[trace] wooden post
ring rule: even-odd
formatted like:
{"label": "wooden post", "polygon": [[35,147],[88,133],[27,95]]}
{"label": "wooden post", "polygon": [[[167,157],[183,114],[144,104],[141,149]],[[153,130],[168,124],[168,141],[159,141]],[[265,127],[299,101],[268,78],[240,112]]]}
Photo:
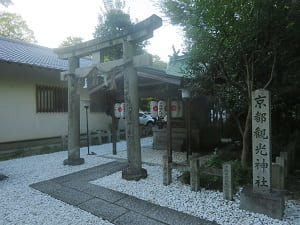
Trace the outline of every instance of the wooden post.
{"label": "wooden post", "polygon": [[112,114],[112,137],[113,151],[113,155],[116,155],[117,153],[117,134],[118,120],[115,116],[113,112]]}
{"label": "wooden post", "polygon": [[191,99],[187,98],[185,103],[185,115],[186,131],[186,140],[187,162],[189,162],[189,157],[192,153],[191,152],[191,126],[190,109],[190,100]]}
{"label": "wooden post", "polygon": [[188,105],[187,109],[188,113],[187,111],[188,117],[188,129],[187,127],[188,131],[188,154],[189,156],[192,155],[191,144],[191,138],[192,134],[191,125],[191,113],[190,106],[191,108],[190,99],[189,97],[187,100]]}
{"label": "wooden post", "polygon": [[167,149],[167,154],[169,163],[172,163],[172,125],[171,120],[172,122],[171,115],[171,98],[169,95],[167,98],[166,104],[167,103],[167,134],[167,142],[168,140]]}

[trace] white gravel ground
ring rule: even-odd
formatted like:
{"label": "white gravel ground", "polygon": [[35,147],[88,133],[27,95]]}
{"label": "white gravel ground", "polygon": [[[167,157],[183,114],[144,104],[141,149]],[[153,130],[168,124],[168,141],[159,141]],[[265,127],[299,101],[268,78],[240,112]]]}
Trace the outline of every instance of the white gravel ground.
{"label": "white gravel ground", "polygon": [[[96,152],[98,155],[87,155],[87,148],[81,148],[81,156],[85,158],[85,164],[78,166],[62,166],[63,160],[67,158],[67,151],[62,152],[28,157],[0,162],[0,172],[8,176],[10,178],[0,182],[0,225],[25,224],[31,225],[52,224],[58,225],[71,224],[80,224],[84,225],[93,224],[107,225],[112,224],[91,214],[53,198],[29,187],[30,184],[60,176],[102,164],[112,161],[111,157],[122,158],[126,159],[126,142],[122,141],[117,144],[118,153],[117,157],[112,155],[112,144],[107,144],[91,147],[91,151]],[[149,174],[148,178],[139,182],[128,182],[121,179],[121,173],[119,172],[96,181],[93,183],[119,191],[124,192],[142,199],[165,206],[197,216],[211,220],[215,220],[222,224],[300,224],[296,217],[300,215],[300,205],[290,201],[287,204],[286,214],[284,222],[271,219],[266,216],[246,212],[238,209],[239,203],[237,199],[235,202],[223,201],[221,192],[205,191],[196,193],[189,190],[189,186],[185,186],[176,181],[167,187],[162,185],[162,169],[158,166],[150,166],[144,165]],[[164,152],[151,149],[152,143],[152,138],[145,138],[141,140],[143,149],[142,152],[142,161],[161,165],[161,159]],[[185,161],[185,154],[181,153],[174,153],[173,157],[178,161]],[[177,176],[179,172],[174,171],[173,177]]]}
{"label": "white gravel ground", "polygon": [[[0,225],[10,225],[14,224],[23,225],[35,225],[50,224],[48,225],[79,224],[86,225],[90,224],[109,225],[110,223],[85,211],[81,210],[49,196],[29,187],[30,184],[50,179],[102,164],[113,161],[112,159],[102,158],[97,156],[102,155],[111,155],[112,149],[111,143],[91,147],[91,151],[96,152],[96,156],[91,155],[87,155],[87,147],[81,148],[81,157],[85,157],[85,164],[78,166],[63,166],[63,160],[67,158],[67,151],[22,158],[0,162],[0,171],[10,178],[0,181]],[[118,143],[118,151],[122,152],[126,158],[126,142],[122,141]],[[152,138],[146,138],[141,141],[143,146],[147,146],[151,145]]]}
{"label": "white gravel ground", "polygon": [[82,153],[82,155],[86,160],[85,164],[78,166],[63,166],[63,160],[67,158],[67,151],[55,153],[28,157],[0,162],[0,171],[10,178],[0,182],[0,225],[10,225],[15,224],[26,225],[24,224],[33,225],[51,224],[55,225],[70,224],[83,224],[81,225],[94,224],[109,225],[110,223],[89,213],[62,202],[29,187],[30,184],[60,176],[91,167],[113,161],[111,160],[87,155]]}
{"label": "white gravel ground", "polygon": [[[152,137],[149,137],[141,139],[142,153],[142,161],[148,163],[162,165],[162,158],[165,153],[166,155],[166,150],[153,150],[152,147],[153,140]],[[126,144],[125,140],[120,142],[118,142],[117,149],[117,155],[112,155],[112,145],[108,146],[107,150],[105,151],[97,151],[97,146],[92,146],[92,151],[96,152],[97,153],[99,157],[106,157],[120,159],[127,159]],[[180,152],[173,152],[173,161],[176,162],[182,162],[186,161],[186,153]]]}
{"label": "white gravel ground", "polygon": [[288,201],[286,204],[285,216],[283,221],[277,220],[261,214],[252,213],[239,209],[239,201],[238,196],[235,196],[236,201],[229,201],[223,200],[222,192],[210,191],[204,189],[200,192],[196,192],[190,191],[190,187],[175,180],[181,174],[177,171],[173,171],[173,183],[167,187],[162,185],[162,168],[159,166],[152,166],[144,165],[142,166],[148,170],[148,178],[138,182],[132,181],[126,181],[121,179],[121,172],[116,173],[106,177],[91,182],[91,183],[102,186],[131,195],[144,200],[190,214],[196,216],[212,221],[214,220],[220,224],[240,224],[244,225],[251,224],[260,225],[271,224],[275,225],[284,224],[284,225],[291,224],[300,225],[300,204],[296,204],[294,201]]}

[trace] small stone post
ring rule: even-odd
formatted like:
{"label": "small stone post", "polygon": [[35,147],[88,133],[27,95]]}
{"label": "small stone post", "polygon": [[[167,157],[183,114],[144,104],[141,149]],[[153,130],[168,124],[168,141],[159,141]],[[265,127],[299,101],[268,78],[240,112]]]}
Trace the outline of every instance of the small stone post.
{"label": "small stone post", "polygon": [[272,163],[272,187],[276,189],[283,190],[284,188],[284,170],[282,164],[281,166],[281,162],[284,162],[283,158],[276,157],[280,159],[276,160],[276,163]]}
{"label": "small stone post", "polygon": [[229,200],[233,200],[233,188],[232,171],[232,165],[229,163],[224,163],[223,166],[223,193],[224,199]]}
{"label": "small stone post", "polygon": [[199,158],[195,157],[190,157],[190,180],[191,190],[194,191],[199,191],[200,189],[200,169]]}
{"label": "small stone post", "polygon": [[288,156],[288,152],[280,152],[280,158],[281,156],[284,160],[284,173],[285,177],[287,177],[289,169],[290,169],[289,167],[290,165],[288,160],[289,160]]}
{"label": "small stone post", "polygon": [[163,155],[163,185],[167,186],[167,185],[171,184],[172,180],[172,163],[170,163],[168,155]]}
{"label": "small stone post", "polygon": [[139,180],[147,177],[147,171],[142,168],[141,157],[141,149],[139,129],[139,118],[138,114],[139,108],[137,78],[137,74],[136,70],[133,65],[134,43],[124,40],[123,45],[123,57],[124,61],[130,61],[124,72],[124,90],[125,108],[126,116],[125,114],[126,124],[126,129],[127,151],[128,167],[122,171],[122,178],[128,180]]}
{"label": "small stone post", "polygon": [[279,171],[276,173],[271,172],[273,173],[271,174],[275,176],[274,179],[278,179],[278,185],[279,183],[278,188],[282,190],[283,190],[285,186],[285,180],[286,176],[285,175],[285,171],[287,166],[286,164],[286,160],[282,157],[276,157],[276,161],[275,162],[280,165],[280,171]]}
{"label": "small stone post", "polygon": [[79,165],[84,163],[84,159],[80,157],[80,96],[78,84],[78,80],[75,75],[75,69],[79,67],[79,57],[71,57],[68,61],[70,74],[68,76],[68,159],[64,160],[64,165]]}

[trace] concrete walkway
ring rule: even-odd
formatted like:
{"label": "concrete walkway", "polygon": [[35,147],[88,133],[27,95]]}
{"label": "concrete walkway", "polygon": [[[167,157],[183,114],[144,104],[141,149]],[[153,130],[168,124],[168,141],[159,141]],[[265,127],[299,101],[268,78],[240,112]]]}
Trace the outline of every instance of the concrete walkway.
{"label": "concrete walkway", "polygon": [[114,224],[121,225],[160,225],[164,224],[177,225],[193,225],[216,224],[216,223],[205,220],[171,209],[154,204],[116,191],[89,183],[89,182],[114,173],[124,168],[126,168],[127,164],[119,161],[114,161],[109,163],[98,166],[49,180],[30,185],[31,187],[69,204],[77,207],[109,221]]}

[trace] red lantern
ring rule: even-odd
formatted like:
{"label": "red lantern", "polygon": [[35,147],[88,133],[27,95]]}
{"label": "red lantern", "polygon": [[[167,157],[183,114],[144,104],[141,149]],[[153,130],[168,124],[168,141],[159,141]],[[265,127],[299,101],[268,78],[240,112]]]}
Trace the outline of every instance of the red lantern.
{"label": "red lantern", "polygon": [[173,118],[177,118],[178,116],[178,101],[173,100],[172,99],[170,108],[171,110],[171,117]]}

